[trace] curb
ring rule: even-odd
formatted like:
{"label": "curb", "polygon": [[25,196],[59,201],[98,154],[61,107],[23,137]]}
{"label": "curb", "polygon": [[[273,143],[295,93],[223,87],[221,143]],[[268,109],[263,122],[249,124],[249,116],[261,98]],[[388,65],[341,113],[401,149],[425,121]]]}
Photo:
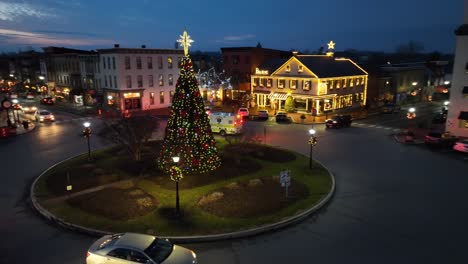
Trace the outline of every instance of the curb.
{"label": "curb", "polygon": [[[211,235],[187,236],[165,237],[173,242],[178,243],[209,242],[249,237],[276,230],[295,224],[303,220],[320,209],[329,202],[335,193],[336,185],[335,178],[332,172],[325,166],[320,161],[314,160],[327,170],[332,181],[332,185],[328,193],[319,203],[297,215],[291,217],[276,223],[266,225],[241,231]],[[62,163],[88,153],[83,153],[63,160],[53,165],[44,171],[35,179],[30,188],[30,198],[33,206],[39,213],[41,215],[48,220],[70,230],[88,234],[94,236],[101,236],[111,234],[113,233],[111,232],[89,228],[69,223],[65,220],[54,215],[41,206],[37,200],[34,190],[34,188],[38,180],[46,173]]]}

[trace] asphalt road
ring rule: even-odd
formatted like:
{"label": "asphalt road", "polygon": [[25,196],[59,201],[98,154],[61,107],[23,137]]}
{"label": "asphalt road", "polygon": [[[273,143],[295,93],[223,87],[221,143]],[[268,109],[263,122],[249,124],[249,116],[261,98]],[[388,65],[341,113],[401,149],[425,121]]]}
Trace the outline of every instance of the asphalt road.
{"label": "asphalt road", "polygon": [[[424,147],[399,145],[391,137],[392,130],[385,129],[385,122],[398,116],[383,115],[361,122],[367,124],[372,121],[373,127],[359,125],[344,129],[325,130],[323,125],[316,125],[318,143],[314,150],[314,157],[331,169],[337,179],[337,192],[330,204],[320,212],[301,223],[282,230],[250,238],[219,242],[184,245],[197,251],[199,263],[439,263],[468,263],[468,256],[465,252],[465,239],[468,235],[466,224],[468,217],[467,193],[465,189],[468,184],[468,161],[428,150]],[[87,249],[95,238],[71,232],[49,224],[33,212],[27,203],[27,189],[32,180],[42,171],[57,161],[86,151],[86,143],[78,135],[82,128],[82,121],[78,117],[63,113],[55,113],[61,119],[69,119],[73,121],[41,125],[34,132],[0,142],[0,158],[2,165],[0,192],[0,202],[2,214],[0,219],[1,253],[0,263],[84,263]],[[266,127],[266,143],[295,150],[305,155],[309,154],[308,133],[309,125],[279,124],[272,122],[250,122],[246,124],[247,134],[262,138]],[[93,149],[106,144],[95,136],[91,141]],[[92,118],[93,127],[100,127],[100,121]],[[402,118],[397,124],[406,122]]]}

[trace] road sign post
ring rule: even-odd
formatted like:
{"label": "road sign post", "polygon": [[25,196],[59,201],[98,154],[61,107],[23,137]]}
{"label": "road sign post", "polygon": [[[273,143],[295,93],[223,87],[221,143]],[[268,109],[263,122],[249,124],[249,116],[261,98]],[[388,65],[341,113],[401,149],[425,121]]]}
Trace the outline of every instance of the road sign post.
{"label": "road sign post", "polygon": [[290,180],[290,170],[284,170],[280,172],[280,182],[282,187],[285,187],[285,198],[289,197],[288,196],[288,189],[290,185],[291,181]]}

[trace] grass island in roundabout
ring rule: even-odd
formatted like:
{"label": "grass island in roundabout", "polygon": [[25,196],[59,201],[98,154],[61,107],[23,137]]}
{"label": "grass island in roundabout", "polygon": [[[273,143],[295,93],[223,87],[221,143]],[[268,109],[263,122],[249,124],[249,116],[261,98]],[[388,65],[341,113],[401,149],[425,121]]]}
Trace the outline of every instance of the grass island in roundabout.
{"label": "grass island in roundabout", "polygon": [[[235,232],[252,229],[272,224],[302,214],[321,202],[333,192],[333,179],[327,170],[315,161],[312,169],[309,168],[308,157],[286,150],[265,145],[250,143],[231,143],[223,139],[218,139],[217,144],[222,163],[219,168],[209,173],[193,175],[185,175],[179,183],[180,207],[181,214],[174,217],[175,199],[175,184],[168,175],[158,169],[155,160],[161,148],[161,141],[149,141],[143,151],[141,161],[132,160],[123,147],[116,146],[94,151],[92,161],[88,161],[86,154],[69,159],[50,168],[37,179],[32,187],[33,200],[44,210],[64,222],[83,227],[110,232],[133,232],[153,234],[165,237],[178,237],[210,235]],[[290,170],[291,180],[287,198],[278,176],[282,170]],[[71,190],[66,189],[71,185]]]}

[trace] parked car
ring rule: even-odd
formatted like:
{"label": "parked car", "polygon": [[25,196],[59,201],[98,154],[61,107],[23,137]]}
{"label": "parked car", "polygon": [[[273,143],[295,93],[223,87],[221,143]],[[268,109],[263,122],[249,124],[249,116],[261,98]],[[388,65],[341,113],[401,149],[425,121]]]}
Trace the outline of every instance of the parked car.
{"label": "parked car", "polygon": [[332,119],[327,119],[325,122],[325,124],[327,129],[332,128],[338,128],[347,127],[351,126],[352,120],[352,119],[351,115],[336,115],[331,118]]}
{"label": "parked car", "polygon": [[433,146],[448,146],[450,147],[454,145],[457,139],[456,137],[452,136],[449,134],[436,131],[433,131],[428,133],[425,137],[425,144]]}
{"label": "parked car", "polygon": [[25,94],[25,98],[28,99],[33,99],[36,97],[32,94],[34,93],[29,92]]}
{"label": "parked car", "polygon": [[55,117],[51,112],[44,110],[37,110],[35,114],[35,120],[40,122],[49,121],[53,122],[55,121]]}
{"label": "parked car", "polygon": [[261,120],[268,120],[269,116],[268,111],[266,110],[259,110],[258,113],[258,119]]}
{"label": "parked car", "polygon": [[238,110],[238,114],[241,115],[242,118],[247,118],[249,115],[249,110],[246,108],[239,108]]}
{"label": "parked car", "polygon": [[53,105],[54,103],[54,99],[51,97],[45,97],[41,99],[40,102],[42,104],[49,105]]}
{"label": "parked car", "polygon": [[279,113],[278,111],[275,117],[276,122],[289,122],[291,121],[289,117],[286,112],[284,112],[280,111]]}
{"label": "parked car", "polygon": [[37,107],[35,106],[29,105],[31,106],[23,106],[22,108],[23,112],[29,114],[33,114],[37,111]]}
{"label": "parked car", "polygon": [[162,264],[166,263],[183,264],[197,264],[196,254],[192,250],[173,244],[169,240],[145,234],[127,233],[120,233],[122,234],[106,235],[94,242],[88,250],[86,260],[86,264],[103,264],[108,263],[116,264],[139,263]]}
{"label": "parked car", "polygon": [[8,94],[10,99],[17,99],[18,97],[18,93],[14,92],[11,92]]}
{"label": "parked car", "polygon": [[395,113],[400,112],[401,108],[401,106],[394,104],[386,104],[382,107],[381,112],[384,113]]}
{"label": "parked car", "polygon": [[468,153],[468,139],[464,139],[464,140],[457,141],[453,147],[454,150],[462,152]]}

